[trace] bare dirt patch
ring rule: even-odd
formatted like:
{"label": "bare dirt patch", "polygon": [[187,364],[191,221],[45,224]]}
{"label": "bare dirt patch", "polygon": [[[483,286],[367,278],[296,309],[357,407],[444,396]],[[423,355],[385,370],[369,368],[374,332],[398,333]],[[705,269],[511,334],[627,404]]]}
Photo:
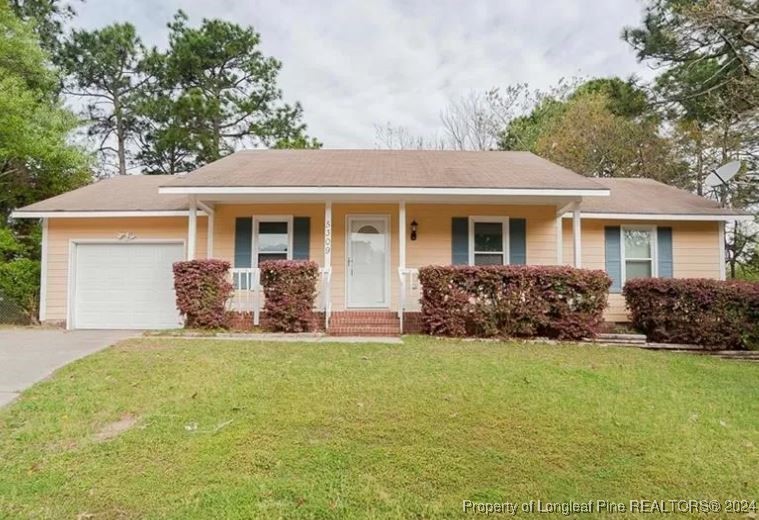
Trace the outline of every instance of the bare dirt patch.
{"label": "bare dirt patch", "polygon": [[132,414],[125,414],[118,420],[105,425],[103,428],[93,435],[93,440],[97,442],[102,442],[110,440],[133,427],[136,424],[138,417]]}

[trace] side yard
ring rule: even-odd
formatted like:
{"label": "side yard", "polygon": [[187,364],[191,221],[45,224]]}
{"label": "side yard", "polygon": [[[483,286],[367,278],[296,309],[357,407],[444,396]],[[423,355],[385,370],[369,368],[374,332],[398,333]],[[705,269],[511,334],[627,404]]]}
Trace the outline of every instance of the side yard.
{"label": "side yard", "polygon": [[288,518],[457,517],[464,501],[558,501],[698,498],[719,499],[759,499],[759,365],[620,348],[409,338],[404,345],[281,343],[155,338],[133,339],[60,369],[51,379],[36,385],[10,406],[0,410],[0,518],[210,518],[284,517]]}

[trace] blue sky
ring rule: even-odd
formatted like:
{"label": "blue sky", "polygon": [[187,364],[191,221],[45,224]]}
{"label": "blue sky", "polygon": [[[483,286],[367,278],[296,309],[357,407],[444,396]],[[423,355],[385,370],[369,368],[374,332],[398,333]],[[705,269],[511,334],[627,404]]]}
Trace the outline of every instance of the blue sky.
{"label": "blue sky", "polygon": [[646,65],[637,63],[631,50],[619,37],[623,25],[636,25],[640,22],[642,5],[638,0],[490,0],[486,1],[422,0],[330,0],[319,2],[303,0],[91,0],[79,5],[75,25],[92,28],[118,21],[129,21],[136,25],[146,44],[165,45],[166,24],[180,7],[195,24],[205,17],[218,17],[253,26],[261,34],[263,51],[284,62],[279,82],[287,101],[302,101],[309,130],[329,148],[375,148],[375,125],[393,124],[407,127],[411,133],[422,135],[440,134],[439,113],[449,99],[473,91],[525,81],[535,88],[547,88],[563,77],[616,75],[648,78],[653,75]]}

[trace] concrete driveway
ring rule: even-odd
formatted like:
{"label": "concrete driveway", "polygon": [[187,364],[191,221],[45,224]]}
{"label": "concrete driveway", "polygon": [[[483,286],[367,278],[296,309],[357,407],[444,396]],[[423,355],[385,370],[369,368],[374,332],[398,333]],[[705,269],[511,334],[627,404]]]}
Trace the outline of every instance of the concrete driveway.
{"label": "concrete driveway", "polygon": [[127,338],[139,335],[141,331],[119,331],[93,330],[71,331],[52,329],[11,329],[0,329],[0,407],[16,398],[20,391],[49,376],[55,370],[75,360],[96,352]]}

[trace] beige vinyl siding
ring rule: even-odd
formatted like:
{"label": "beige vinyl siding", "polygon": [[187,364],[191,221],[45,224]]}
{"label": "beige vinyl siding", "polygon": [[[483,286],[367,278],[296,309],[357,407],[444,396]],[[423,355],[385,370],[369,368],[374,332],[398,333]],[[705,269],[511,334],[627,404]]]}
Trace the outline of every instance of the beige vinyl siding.
{"label": "beige vinyl siding", "polygon": [[214,238],[214,257],[234,262],[235,228],[235,220],[239,217],[269,216],[298,217],[310,217],[310,225],[309,258],[322,265],[324,256],[323,238],[324,228],[324,204],[267,204],[245,205],[227,205],[217,204],[215,209],[214,222],[215,233]]}
{"label": "beige vinyl siding", "polygon": [[[527,264],[551,265],[556,263],[557,253],[555,206],[426,204],[408,203],[406,207],[406,267],[419,267],[432,264],[447,265],[451,262],[451,220],[455,217],[488,216],[503,216],[526,219]],[[187,217],[49,219],[48,237],[47,320],[62,321],[66,319],[66,310],[69,242],[78,239],[100,239],[115,240],[120,233],[133,233],[137,239],[187,239]],[[343,310],[346,304],[346,225],[348,215],[383,215],[389,217],[391,267],[389,273],[391,284],[390,309],[397,309],[399,300],[398,262],[399,254],[398,204],[334,203],[332,210],[332,302],[334,310]],[[305,204],[216,204],[215,215],[214,256],[233,262],[235,218],[259,215],[273,215],[311,217],[310,258],[322,266],[324,258],[324,203]],[[662,224],[673,228],[674,277],[719,278],[719,224],[715,222],[668,222]],[[647,222],[590,220],[583,220],[582,261],[585,268],[604,269],[604,227],[608,225],[651,224]],[[612,294],[606,316],[609,321],[623,321],[627,320],[622,295]],[[563,221],[563,256],[565,264],[572,265],[572,224],[570,218]],[[206,217],[198,217],[197,255],[200,259],[206,255]],[[408,232],[413,219],[418,223],[417,240],[411,242]]]}
{"label": "beige vinyl siding", "polygon": [[[526,260],[528,264],[539,265],[551,265],[556,263],[556,209],[552,206],[500,205],[457,205],[407,204],[406,213],[407,229],[414,219],[418,225],[417,241],[411,241],[407,236],[407,267],[417,268],[428,265],[449,265],[452,260],[452,218],[457,217],[470,217],[474,216],[522,218],[526,219],[526,245],[527,251]],[[406,308],[413,311],[419,309],[420,287],[410,287]]]}
{"label": "beige vinyl siding", "polygon": [[[418,204],[406,204],[406,233],[407,267],[418,267],[434,264],[449,265],[451,261],[451,221],[452,217],[483,216],[509,216],[515,218],[525,218],[527,223],[527,262],[533,264],[554,264],[556,259],[555,210],[553,206]],[[353,215],[389,216],[391,268],[389,273],[391,289],[390,308],[397,309],[399,300],[399,284],[398,272],[400,243],[398,234],[399,204],[380,204],[360,203],[352,204],[332,203],[332,278],[331,297],[333,310],[344,310],[346,306],[346,233],[347,217]],[[324,252],[324,204],[309,204],[287,205],[281,204],[259,205],[217,205],[215,216],[215,256],[232,261],[234,257],[234,218],[242,216],[265,215],[311,216],[310,258],[323,266]],[[419,227],[416,241],[411,241],[408,235],[410,224],[415,219]]]}
{"label": "beige vinyl siding", "polygon": [[[136,217],[132,218],[78,218],[48,219],[48,258],[46,320],[52,322],[66,321],[67,309],[69,256],[70,242],[78,240],[104,240],[115,241],[121,233],[132,233],[136,240],[149,239],[187,240],[188,224],[188,217]],[[206,217],[200,215],[198,219],[197,246],[197,256],[201,258],[206,255]]]}
{"label": "beige vinyl siding", "polygon": [[[236,219],[242,217],[251,218],[257,216],[310,217],[309,258],[317,262],[322,268],[324,256],[324,204],[237,204],[233,205],[217,204],[215,208],[214,223],[215,232],[214,257],[226,260],[234,267],[235,247],[235,235]],[[321,307],[321,296],[316,299]]]}
{"label": "beige vinyl siding", "polygon": [[419,267],[432,264],[447,265],[451,263],[452,236],[451,232],[452,218],[457,217],[484,216],[501,216],[526,219],[526,232],[527,264],[548,265],[557,263],[555,206],[491,205],[438,205],[408,204],[406,211],[407,228],[412,220],[416,220],[418,224],[418,237],[416,241],[410,241],[407,237],[407,267]]}
{"label": "beige vinyl siding", "polygon": [[[666,222],[603,220],[589,219],[582,221],[582,268],[605,270],[605,246],[604,227],[609,226],[640,225],[656,225],[672,228],[673,240],[673,277],[678,278],[711,278],[716,279],[720,278],[719,237],[719,222]],[[605,313],[605,320],[619,322],[628,321],[624,300],[621,294],[609,294],[609,306]],[[573,255],[572,219],[565,219],[563,225],[564,263],[571,266]]]}
{"label": "beige vinyl siding", "polygon": [[[273,215],[310,217],[310,245],[309,258],[317,262],[322,267],[324,263],[324,226],[325,204],[273,204],[217,205],[215,215],[215,233],[214,256],[234,262],[234,245],[235,219],[239,217],[269,216]],[[332,204],[332,278],[331,295],[333,310],[343,310],[345,306],[345,269],[346,265],[345,250],[346,241],[345,228],[348,215],[381,215],[390,217],[391,248],[391,306],[397,303],[398,279],[397,275],[398,255],[398,204]]]}

